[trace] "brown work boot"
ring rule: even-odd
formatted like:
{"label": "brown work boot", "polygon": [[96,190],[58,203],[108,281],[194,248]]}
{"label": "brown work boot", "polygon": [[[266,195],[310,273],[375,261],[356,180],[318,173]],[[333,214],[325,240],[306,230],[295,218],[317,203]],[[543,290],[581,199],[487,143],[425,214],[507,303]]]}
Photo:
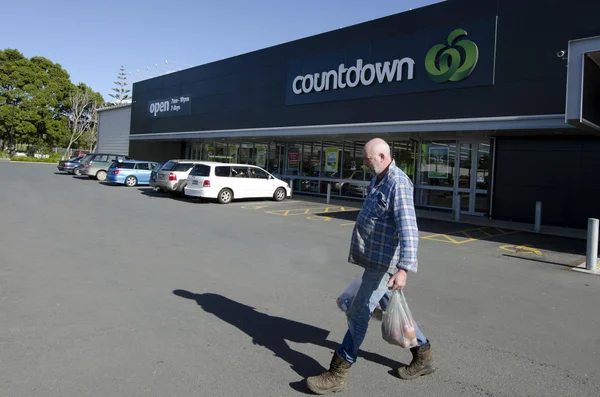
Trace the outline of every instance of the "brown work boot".
{"label": "brown work boot", "polygon": [[397,372],[400,378],[407,380],[415,379],[420,376],[433,373],[436,369],[433,363],[433,358],[432,349],[428,340],[426,344],[416,347],[410,349],[413,356],[411,363],[407,366],[399,368]]}
{"label": "brown work boot", "polygon": [[307,386],[313,393],[321,395],[327,393],[341,391],[345,385],[345,378],[352,364],[343,359],[337,352],[335,352],[330,363],[330,367],[328,371],[316,376],[308,377],[306,380]]}

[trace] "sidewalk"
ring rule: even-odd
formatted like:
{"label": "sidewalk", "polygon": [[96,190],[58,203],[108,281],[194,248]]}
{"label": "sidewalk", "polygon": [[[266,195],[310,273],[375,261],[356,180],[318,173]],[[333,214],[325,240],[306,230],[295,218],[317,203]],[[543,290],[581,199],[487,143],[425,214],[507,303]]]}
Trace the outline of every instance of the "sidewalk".
{"label": "sidewalk", "polygon": [[[436,220],[447,222],[451,222],[481,226],[494,227],[502,229],[514,230],[535,233],[533,224],[515,222],[489,219],[483,216],[461,215],[459,222],[455,221],[454,213],[423,209],[416,209],[417,218]],[[587,240],[587,230],[583,229],[572,229],[563,227],[545,226],[542,223],[539,234]],[[358,208],[362,205],[362,200],[354,200],[348,199],[332,198],[329,205],[344,206]],[[293,197],[294,200],[303,201],[322,204],[326,203],[326,197],[309,196],[294,192]]]}

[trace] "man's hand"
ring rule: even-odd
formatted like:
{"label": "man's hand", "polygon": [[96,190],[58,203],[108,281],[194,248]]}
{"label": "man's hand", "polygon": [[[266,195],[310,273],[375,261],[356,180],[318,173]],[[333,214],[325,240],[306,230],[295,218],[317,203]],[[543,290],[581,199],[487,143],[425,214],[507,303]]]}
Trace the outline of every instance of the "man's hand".
{"label": "man's hand", "polygon": [[391,287],[393,291],[394,290],[401,290],[406,284],[407,273],[404,269],[400,269],[391,277],[387,284],[387,287]]}

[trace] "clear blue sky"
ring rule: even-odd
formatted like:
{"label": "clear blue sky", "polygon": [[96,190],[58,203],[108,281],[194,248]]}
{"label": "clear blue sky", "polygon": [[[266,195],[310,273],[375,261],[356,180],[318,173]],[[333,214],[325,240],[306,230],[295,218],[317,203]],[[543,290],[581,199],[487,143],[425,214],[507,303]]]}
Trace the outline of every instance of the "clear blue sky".
{"label": "clear blue sky", "polygon": [[[110,100],[109,94],[121,64],[130,72],[129,82],[135,82],[154,74],[163,74],[169,69],[164,60],[172,61],[171,68],[183,68],[185,64],[195,66],[301,38],[439,2],[439,0],[304,0],[299,2],[284,0],[147,0],[136,2],[129,0],[104,0],[96,2],[67,0],[58,2],[43,0],[12,0],[3,4],[2,33],[0,37],[0,49],[14,48],[22,52],[26,57],[43,56],[60,65],[70,73],[72,83],[84,82]],[[147,66],[151,72],[145,72]]]}

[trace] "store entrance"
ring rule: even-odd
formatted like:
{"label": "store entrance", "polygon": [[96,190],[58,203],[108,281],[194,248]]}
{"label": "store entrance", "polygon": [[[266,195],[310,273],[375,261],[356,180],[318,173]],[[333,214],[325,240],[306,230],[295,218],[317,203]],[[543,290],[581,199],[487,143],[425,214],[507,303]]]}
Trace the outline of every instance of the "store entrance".
{"label": "store entrance", "polygon": [[460,141],[424,141],[419,144],[419,168],[415,182],[416,204],[421,207],[453,210],[460,196],[461,214],[484,215],[489,212],[489,187],[491,183],[491,157],[489,141],[478,140],[474,141],[458,140]]}

